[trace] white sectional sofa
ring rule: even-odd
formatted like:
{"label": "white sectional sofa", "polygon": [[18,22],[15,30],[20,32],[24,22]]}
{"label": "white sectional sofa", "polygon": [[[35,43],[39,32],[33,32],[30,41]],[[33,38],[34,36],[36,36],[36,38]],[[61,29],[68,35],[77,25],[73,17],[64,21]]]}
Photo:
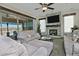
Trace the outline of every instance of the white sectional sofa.
{"label": "white sectional sofa", "polygon": [[64,44],[66,55],[67,56],[73,56],[71,55],[75,56],[79,56],[79,30],[75,30],[73,33],[73,36],[69,35],[65,35],[64,38]]}
{"label": "white sectional sofa", "polygon": [[0,56],[22,56],[26,55],[27,57],[28,54],[26,49],[22,44],[18,43],[12,39],[8,37],[4,36],[0,36]]}
{"label": "white sectional sofa", "polygon": [[40,35],[39,34],[32,31],[28,32],[25,31],[18,33],[18,40],[14,40],[9,37],[4,36],[0,36],[0,56],[49,56],[51,52],[53,49],[53,44],[54,43],[50,42],[39,40],[40,39]]}
{"label": "white sectional sofa", "polygon": [[64,45],[66,56],[72,56],[72,52],[73,44],[71,39],[73,38],[69,36],[64,36]]}
{"label": "white sectional sofa", "polygon": [[73,55],[75,56],[79,56],[79,28],[77,31],[76,29],[73,33],[74,43],[74,50]]}
{"label": "white sectional sofa", "polygon": [[28,45],[26,44],[33,46],[37,48],[43,47],[47,49],[47,55],[50,55],[53,49],[53,42],[51,42],[39,40],[40,39],[40,35],[37,33],[33,31],[22,31],[24,32],[19,32],[18,35],[18,39],[20,40],[23,45]]}
{"label": "white sectional sofa", "polygon": [[47,49],[43,47],[38,48],[27,44],[23,44],[25,45],[19,43],[12,39],[8,37],[4,36],[0,36],[0,56],[47,56]]}

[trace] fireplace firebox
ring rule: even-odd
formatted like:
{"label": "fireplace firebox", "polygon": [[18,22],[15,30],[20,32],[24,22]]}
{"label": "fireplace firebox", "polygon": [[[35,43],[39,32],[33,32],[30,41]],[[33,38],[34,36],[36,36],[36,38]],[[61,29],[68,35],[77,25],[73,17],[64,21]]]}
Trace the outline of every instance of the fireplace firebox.
{"label": "fireplace firebox", "polygon": [[57,36],[57,29],[50,29],[49,31],[49,35],[52,35]]}

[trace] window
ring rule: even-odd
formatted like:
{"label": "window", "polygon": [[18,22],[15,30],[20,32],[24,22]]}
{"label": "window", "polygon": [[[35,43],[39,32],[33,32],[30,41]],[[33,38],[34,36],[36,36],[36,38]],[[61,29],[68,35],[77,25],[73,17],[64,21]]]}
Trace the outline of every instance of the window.
{"label": "window", "polygon": [[28,19],[24,17],[25,18],[19,17],[19,20],[15,14],[14,15],[12,14],[8,14],[4,12],[0,12],[0,35],[7,35],[8,32],[10,32],[10,36],[11,34],[12,36],[14,31],[20,32],[18,31],[29,30],[33,30],[33,22],[32,18],[28,17]]}
{"label": "window", "polygon": [[33,30],[33,20],[32,19],[28,19],[24,22],[23,22],[22,26],[23,24],[23,30]]}
{"label": "window", "polygon": [[73,30],[70,29],[74,26],[74,15],[70,15],[68,16],[64,16],[64,33],[69,33]]}
{"label": "window", "polygon": [[45,32],[46,30],[46,23],[45,18],[44,20],[40,20],[40,28],[41,32]]}
{"label": "window", "polygon": [[26,29],[29,30],[33,30],[33,20],[28,19],[28,21],[26,23]]}
{"label": "window", "polygon": [[2,34],[6,36],[7,30],[7,23],[3,22],[2,23]]}
{"label": "window", "polygon": [[13,31],[17,31],[17,23],[9,22],[8,23],[8,28],[11,36],[12,34],[13,36]]}
{"label": "window", "polygon": [[24,30],[21,28],[23,28],[21,23],[19,23],[19,31],[20,31]]}

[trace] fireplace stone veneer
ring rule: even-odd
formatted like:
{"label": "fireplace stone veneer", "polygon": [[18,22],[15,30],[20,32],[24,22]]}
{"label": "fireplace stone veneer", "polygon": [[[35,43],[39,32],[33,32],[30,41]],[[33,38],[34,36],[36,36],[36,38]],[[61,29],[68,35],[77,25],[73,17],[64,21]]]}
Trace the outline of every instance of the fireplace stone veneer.
{"label": "fireplace stone veneer", "polygon": [[[61,29],[61,20],[60,20],[61,18],[61,12],[55,12],[57,13],[47,14],[47,17],[58,15],[59,15],[59,19],[60,21],[58,22],[52,23],[48,23],[46,18],[46,33],[50,36],[61,36],[61,31],[62,33]],[[52,20],[54,20],[53,18]]]}
{"label": "fireplace stone veneer", "polygon": [[61,34],[61,28],[59,27],[47,27],[47,31],[48,35],[53,36],[60,36]]}

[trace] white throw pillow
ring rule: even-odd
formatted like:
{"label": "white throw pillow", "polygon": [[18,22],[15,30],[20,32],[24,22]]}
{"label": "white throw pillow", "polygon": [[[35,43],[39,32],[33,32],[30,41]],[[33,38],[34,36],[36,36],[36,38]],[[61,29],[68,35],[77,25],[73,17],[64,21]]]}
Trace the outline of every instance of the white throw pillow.
{"label": "white throw pillow", "polygon": [[23,32],[19,32],[17,38],[20,39],[21,39],[27,42],[27,41],[31,40],[31,36],[29,35],[24,31]]}
{"label": "white throw pillow", "polygon": [[33,31],[28,31],[30,32],[24,31],[23,32],[19,32],[17,37],[20,38],[26,42],[36,39],[40,39],[40,35],[37,33]]}

